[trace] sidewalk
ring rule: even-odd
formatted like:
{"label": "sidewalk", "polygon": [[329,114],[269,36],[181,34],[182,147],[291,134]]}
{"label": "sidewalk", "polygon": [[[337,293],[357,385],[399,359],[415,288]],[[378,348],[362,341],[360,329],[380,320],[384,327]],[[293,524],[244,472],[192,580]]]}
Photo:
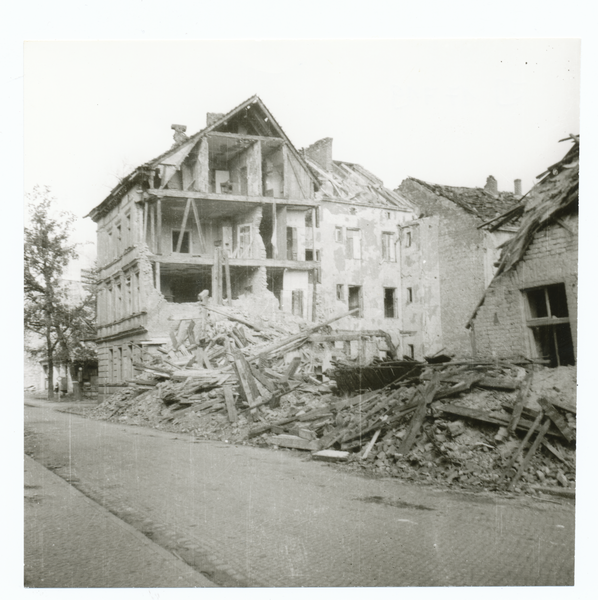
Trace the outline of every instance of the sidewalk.
{"label": "sidewalk", "polygon": [[121,587],[153,588],[196,587],[216,587],[214,584],[177,558],[91,500],[53,473],[25,455],[25,545],[25,586],[38,588]]}

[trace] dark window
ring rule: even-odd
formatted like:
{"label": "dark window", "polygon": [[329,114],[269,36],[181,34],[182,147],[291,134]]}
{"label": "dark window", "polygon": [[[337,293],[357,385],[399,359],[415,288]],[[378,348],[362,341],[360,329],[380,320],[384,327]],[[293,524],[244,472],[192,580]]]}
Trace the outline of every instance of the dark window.
{"label": "dark window", "polygon": [[362,290],[361,286],[348,286],[348,302],[350,311],[358,308],[359,310],[351,316],[358,318],[362,316],[363,309],[362,304]]}
{"label": "dark window", "polygon": [[345,301],[344,290],[344,285],[342,284],[337,284],[336,287],[336,299],[343,302]]}
{"label": "dark window", "polygon": [[407,291],[407,303],[412,303],[413,301],[413,291],[411,287],[408,287],[406,291]]}
{"label": "dark window", "polygon": [[528,311],[527,324],[531,331],[537,357],[550,361],[548,366],[553,367],[571,365],[575,365],[575,355],[570,325],[565,285],[562,283],[525,290]]}
{"label": "dark window", "polygon": [[[186,230],[183,234],[181,245],[179,252],[182,253],[190,253],[190,232]],[[172,230],[172,251],[175,252],[177,251],[178,242],[179,242],[180,231]]]}
{"label": "dark window", "polygon": [[398,318],[396,303],[396,288],[384,288],[384,314],[385,318]]}
{"label": "dark window", "polygon": [[410,231],[407,231],[406,234],[405,243],[406,247],[410,247],[412,243],[412,235]]}
{"label": "dark window", "polygon": [[305,252],[305,260],[308,261],[313,261],[314,259],[314,254],[313,249],[306,249]]}
{"label": "dark window", "polygon": [[415,358],[414,345],[412,344],[408,344],[408,356],[411,358]]}

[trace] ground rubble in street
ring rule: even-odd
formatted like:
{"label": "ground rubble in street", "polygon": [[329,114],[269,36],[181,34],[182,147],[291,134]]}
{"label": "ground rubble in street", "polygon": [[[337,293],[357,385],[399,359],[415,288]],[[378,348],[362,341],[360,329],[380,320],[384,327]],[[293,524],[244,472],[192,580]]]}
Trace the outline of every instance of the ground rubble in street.
{"label": "ground rubble in street", "polygon": [[176,323],[171,332],[171,343],[148,352],[134,366],[139,375],[128,382],[126,387],[86,413],[91,417],[195,435],[199,438],[288,449],[370,474],[444,486],[491,491],[545,493],[573,497],[575,482],[576,367],[549,368],[525,359],[505,361],[460,360],[441,354],[421,362],[395,356],[391,347],[385,359],[376,358],[365,366],[335,350],[334,334],[328,326],[344,314],[316,326],[299,320],[259,325],[231,307],[206,308],[200,324],[190,319]]}

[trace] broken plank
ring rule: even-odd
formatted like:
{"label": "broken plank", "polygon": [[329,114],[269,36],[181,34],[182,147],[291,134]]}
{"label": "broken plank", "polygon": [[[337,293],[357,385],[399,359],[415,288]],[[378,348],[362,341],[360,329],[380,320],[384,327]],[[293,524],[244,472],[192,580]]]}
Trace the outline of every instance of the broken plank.
{"label": "broken plank", "polygon": [[322,450],[317,452],[312,453],[312,458],[315,460],[330,462],[347,461],[350,453],[343,451],[326,450]]}
{"label": "broken plank", "polygon": [[281,381],[284,383],[288,382],[288,380],[294,376],[299,367],[301,363],[301,358],[296,356],[292,360],[290,364]]}
{"label": "broken plank", "polygon": [[562,462],[573,471],[575,470],[575,466],[568,461],[567,459],[562,456],[560,452],[545,439],[542,441],[542,445],[559,460]]}
{"label": "broken plank", "polygon": [[225,310],[204,304],[202,307],[208,310],[222,315],[226,317],[232,321],[238,322],[251,328],[259,332],[265,332],[264,328],[246,320],[232,315]]}
{"label": "broken plank", "polygon": [[558,496],[575,499],[575,490],[543,486],[532,485],[531,488],[535,491],[552,495]]}
{"label": "broken plank", "polygon": [[511,481],[507,489],[511,491],[527,467],[530,461],[547,432],[551,421],[547,418],[538,433],[533,443],[523,461],[522,461],[516,474]]}
{"label": "broken plank", "polygon": [[533,370],[527,374],[518,394],[516,402],[513,409],[513,413],[508,425],[507,429],[510,434],[513,434],[519,422],[523,408],[531,387],[533,375]]}
{"label": "broken plank", "polygon": [[550,403],[556,407],[569,412],[573,414],[576,414],[576,407],[572,405],[550,398]]}
{"label": "broken plank", "polygon": [[268,423],[262,424],[255,427],[250,430],[247,435],[248,439],[261,435],[267,432],[274,426],[280,427],[296,420],[294,416],[283,419],[270,424]]}
{"label": "broken plank", "polygon": [[327,417],[332,416],[332,413],[328,407],[321,408],[315,409],[297,416],[299,421],[311,421],[323,417]]}
{"label": "broken plank", "polygon": [[368,456],[378,438],[381,431],[381,429],[378,429],[374,434],[374,435],[366,447],[361,457],[362,461],[363,460],[367,459]]}
{"label": "broken plank", "polygon": [[297,436],[286,434],[282,434],[280,435],[274,436],[268,440],[271,443],[278,446],[283,447],[306,450],[318,450],[318,440],[307,440]]}
{"label": "broken plank", "polygon": [[230,423],[235,423],[238,419],[236,408],[234,402],[233,394],[232,390],[230,386],[224,385],[223,389],[227,411]]}
{"label": "broken plank", "polygon": [[560,431],[569,443],[575,439],[575,434],[568,425],[565,419],[553,406],[550,401],[544,398],[539,398],[538,402],[550,419]]}
{"label": "broken plank", "polygon": [[484,377],[475,383],[478,387],[494,389],[501,389],[511,391],[520,388],[520,383],[517,379],[504,377],[496,378],[498,377]]}
{"label": "broken plank", "polygon": [[258,380],[268,391],[272,393],[276,391],[276,387],[272,381],[265,375],[265,373],[260,370],[258,366],[254,365],[249,365],[252,373],[256,380]]}
{"label": "broken plank", "polygon": [[511,457],[505,468],[510,469],[524,449],[526,445],[533,433],[540,423],[543,415],[542,413],[539,413],[529,429],[523,440]]}
{"label": "broken plank", "polygon": [[438,377],[434,377],[426,386],[423,392],[421,401],[411,421],[409,428],[398,449],[398,454],[406,455],[410,450],[422,425],[427,413],[428,406],[433,400],[439,385]]}

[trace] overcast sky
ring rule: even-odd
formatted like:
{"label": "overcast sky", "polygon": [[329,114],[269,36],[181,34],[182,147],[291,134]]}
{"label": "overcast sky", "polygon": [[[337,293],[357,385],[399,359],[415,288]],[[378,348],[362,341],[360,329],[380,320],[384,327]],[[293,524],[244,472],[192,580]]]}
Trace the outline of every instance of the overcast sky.
{"label": "overcast sky", "polygon": [[[489,174],[496,176],[500,190],[513,191],[513,179],[522,178],[524,192],[532,186],[536,176],[563,156],[569,145],[557,141],[579,130],[580,40],[512,40],[180,42],[29,42],[25,44],[25,190],[39,184],[49,185],[63,207],[82,217],[103,200],[121,176],[172,146],[172,123],[186,124],[190,135],[205,127],[206,112],[226,112],[254,94],[261,96],[297,149],[324,137],[333,137],[333,158],[361,164],[394,189],[408,175],[436,183],[460,186],[483,186]],[[87,218],[77,224],[77,241],[95,240],[95,225]]]}

